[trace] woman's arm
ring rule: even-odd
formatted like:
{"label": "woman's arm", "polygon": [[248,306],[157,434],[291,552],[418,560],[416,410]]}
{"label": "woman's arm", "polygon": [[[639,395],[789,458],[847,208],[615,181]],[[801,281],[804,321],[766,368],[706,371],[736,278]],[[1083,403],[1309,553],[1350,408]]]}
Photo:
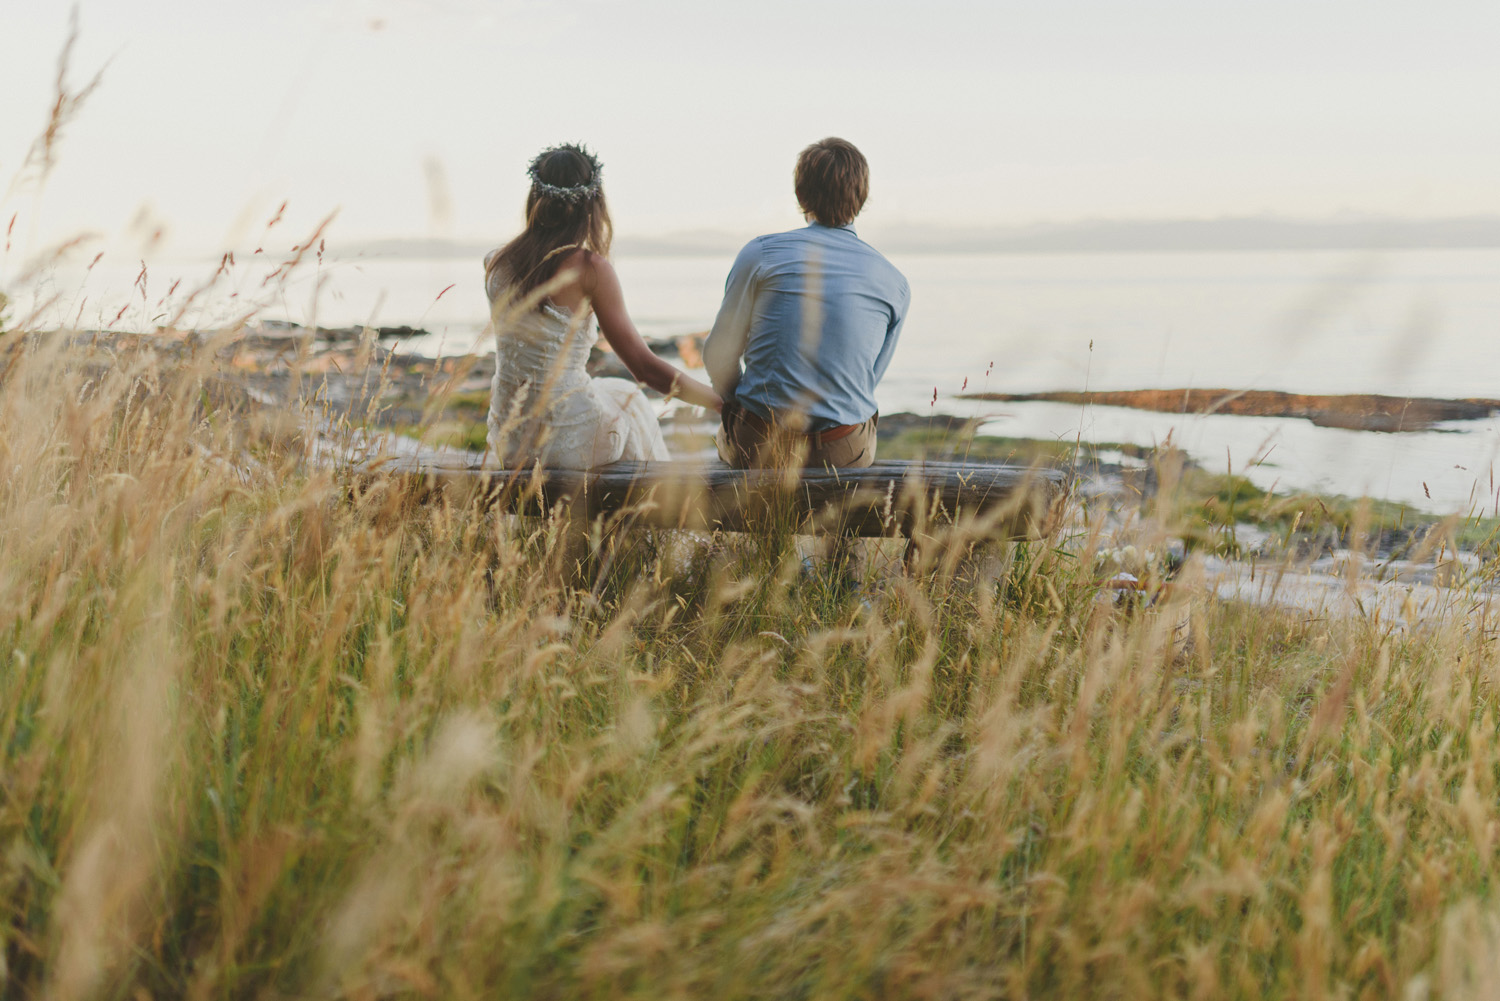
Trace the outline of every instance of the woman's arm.
{"label": "woman's arm", "polygon": [[625,366],[638,381],[670,397],[680,398],[697,405],[717,410],[722,409],[722,399],[710,386],[685,374],[653,353],[637,331],[626,310],[618,277],[611,264],[599,255],[589,253],[584,275],[585,292],[589,295],[603,335]]}

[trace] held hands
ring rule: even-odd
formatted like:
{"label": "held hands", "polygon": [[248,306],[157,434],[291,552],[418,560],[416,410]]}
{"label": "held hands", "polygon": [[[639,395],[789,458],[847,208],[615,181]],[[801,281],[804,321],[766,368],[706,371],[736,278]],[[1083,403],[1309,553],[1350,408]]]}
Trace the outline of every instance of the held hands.
{"label": "held hands", "polygon": [[689,403],[711,410],[716,413],[721,413],[725,402],[711,387],[674,369],[667,395],[668,399],[680,398]]}

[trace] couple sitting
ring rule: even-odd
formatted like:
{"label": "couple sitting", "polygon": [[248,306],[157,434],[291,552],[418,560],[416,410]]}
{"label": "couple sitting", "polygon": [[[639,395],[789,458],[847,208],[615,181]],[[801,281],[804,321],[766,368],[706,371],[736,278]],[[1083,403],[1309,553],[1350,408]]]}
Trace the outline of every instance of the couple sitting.
{"label": "couple sitting", "polygon": [[723,304],[702,352],[712,387],[677,370],[652,352],[629,319],[617,274],[608,260],[611,226],[600,182],[600,162],[582,147],[563,146],[545,151],[531,163],[525,231],[484,260],[497,347],[489,417],[489,444],[503,465],[584,469],[620,460],[669,459],[658,421],[640,388],[630,380],[589,377],[584,366],[597,335],[590,333],[591,314],[620,360],[641,384],[721,413],[718,448],[723,460],[738,467],[795,464],[858,467],[873,463],[876,445],[874,389],[891,359],[909,303],[909,285],[897,270],[856,235],[851,224],[868,195],[868,167],[864,156],[846,140],[826,139],[802,151],[795,168],[795,194],[810,226],[754,239],[740,252],[728,277]]}

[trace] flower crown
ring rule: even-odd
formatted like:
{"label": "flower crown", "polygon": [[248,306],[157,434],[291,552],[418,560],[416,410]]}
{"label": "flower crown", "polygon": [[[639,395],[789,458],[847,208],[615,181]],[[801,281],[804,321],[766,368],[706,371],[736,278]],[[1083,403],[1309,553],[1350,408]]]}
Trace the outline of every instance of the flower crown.
{"label": "flower crown", "polygon": [[[527,171],[533,183],[533,187],[544,195],[571,203],[576,203],[593,197],[599,193],[602,168],[602,162],[583,145],[564,144],[545,149],[534,158]],[[550,154],[566,150],[579,154],[588,161],[592,169],[590,179],[586,182],[571,186],[562,186],[550,184],[541,180],[539,173],[542,162]]]}

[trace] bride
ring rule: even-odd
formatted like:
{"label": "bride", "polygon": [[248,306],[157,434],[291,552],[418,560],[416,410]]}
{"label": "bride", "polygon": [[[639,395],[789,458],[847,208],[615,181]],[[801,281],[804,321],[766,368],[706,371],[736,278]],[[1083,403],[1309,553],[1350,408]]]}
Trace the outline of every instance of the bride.
{"label": "bride", "polygon": [[584,469],[621,460],[664,460],[670,458],[658,422],[640,386],[627,379],[590,377],[584,367],[596,339],[591,321],[595,316],[606,340],[634,378],[665,395],[717,410],[723,405],[719,396],[707,385],[684,374],[655,355],[640,336],[625,309],[619,280],[608,259],[612,228],[600,182],[601,162],[583,146],[563,145],[545,150],[530,163],[525,231],[485,258],[485,283],[496,340],[496,364],[488,421],[488,444],[503,466],[540,464],[553,468]]}

